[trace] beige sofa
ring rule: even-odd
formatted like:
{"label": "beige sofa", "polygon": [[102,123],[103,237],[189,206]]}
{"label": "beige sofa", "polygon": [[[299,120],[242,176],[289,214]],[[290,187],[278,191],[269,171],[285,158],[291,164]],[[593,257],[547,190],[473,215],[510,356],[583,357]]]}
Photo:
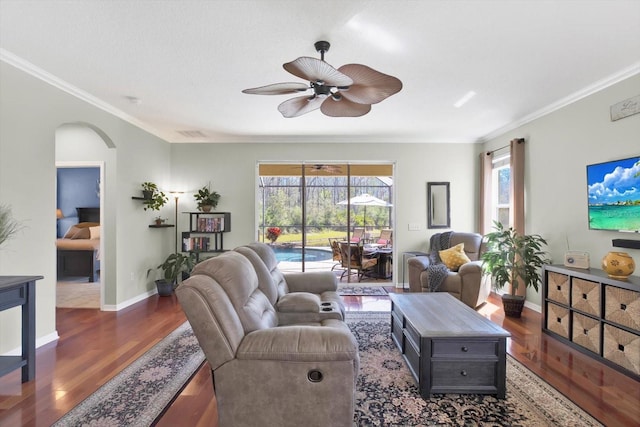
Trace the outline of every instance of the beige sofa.
{"label": "beige sofa", "polygon": [[316,322],[327,318],[344,319],[344,304],[337,292],[338,282],[336,276],[331,271],[296,273],[282,273],[278,267],[278,262],[274,252],[269,245],[257,242],[244,246],[239,247],[234,250],[245,256],[252,264],[257,274],[260,288],[274,306],[278,315],[280,325],[305,322],[309,321]]}
{"label": "beige sofa", "polygon": [[[294,293],[279,294],[272,281],[259,278],[248,251],[238,249],[200,263],[192,270],[191,277],[177,287],[176,293],[212,370],[220,427],[325,425],[329,426],[353,426],[355,383],[359,367],[358,344],[346,324],[341,320],[342,314],[334,312],[323,318],[316,312],[298,311],[301,316],[315,316],[319,320],[294,323],[294,316],[284,316],[287,321],[280,323],[281,314],[276,309],[281,299]],[[292,279],[285,283],[290,290],[303,284]],[[307,282],[319,286],[310,275],[311,280]]]}
{"label": "beige sofa", "polygon": [[[480,258],[482,247],[482,235],[475,233],[453,232],[450,237],[450,247],[464,243],[464,252],[471,261],[460,266],[457,271],[449,271],[438,289],[439,292],[447,292],[460,300],[470,307],[475,308],[487,301],[491,288],[490,280],[483,276]],[[429,273],[427,268],[430,264],[429,256],[416,256],[408,259],[409,288],[413,292],[429,292]]]}

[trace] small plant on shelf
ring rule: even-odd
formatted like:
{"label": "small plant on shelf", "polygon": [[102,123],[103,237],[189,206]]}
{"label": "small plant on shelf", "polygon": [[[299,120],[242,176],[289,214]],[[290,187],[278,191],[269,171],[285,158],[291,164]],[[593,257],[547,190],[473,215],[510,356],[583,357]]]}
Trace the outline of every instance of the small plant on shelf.
{"label": "small plant on shelf", "polygon": [[205,186],[198,190],[194,197],[197,202],[197,207],[204,212],[208,212],[216,208],[220,198],[220,194],[215,191],[210,191],[210,184]]}
{"label": "small plant on shelf", "polygon": [[266,236],[269,241],[273,244],[278,238],[281,233],[281,229],[278,227],[271,227],[267,229],[267,233]]}
{"label": "small plant on shelf", "polygon": [[164,192],[160,191],[156,184],[152,182],[144,182],[142,184],[144,210],[158,210],[162,207],[168,202],[168,198]]}
{"label": "small plant on shelf", "polygon": [[155,225],[160,225],[164,224],[167,219],[168,218],[163,218],[159,216],[158,216],[154,219]]}

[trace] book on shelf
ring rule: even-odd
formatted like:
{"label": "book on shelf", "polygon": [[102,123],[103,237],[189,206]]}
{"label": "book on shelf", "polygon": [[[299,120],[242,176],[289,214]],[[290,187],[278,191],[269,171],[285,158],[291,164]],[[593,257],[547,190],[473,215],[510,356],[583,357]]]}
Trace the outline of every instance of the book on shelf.
{"label": "book on shelf", "polygon": [[203,232],[220,232],[224,231],[224,217],[198,217],[196,224],[196,230],[192,231]]}
{"label": "book on shelf", "polygon": [[209,251],[210,247],[210,237],[189,237],[183,239],[183,251]]}

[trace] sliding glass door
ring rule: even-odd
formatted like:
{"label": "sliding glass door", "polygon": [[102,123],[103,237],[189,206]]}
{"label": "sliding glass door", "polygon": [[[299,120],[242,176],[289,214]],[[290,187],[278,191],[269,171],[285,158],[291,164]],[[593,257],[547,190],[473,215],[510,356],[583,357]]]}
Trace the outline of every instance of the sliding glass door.
{"label": "sliding glass door", "polygon": [[[335,257],[331,250],[331,241],[354,241],[354,232],[363,234],[356,239],[371,248],[379,248],[378,239],[383,231],[392,236],[392,227],[393,164],[337,163],[264,163],[258,164],[258,239],[273,245],[280,260],[280,268],[289,271],[333,270],[339,272],[343,271],[341,259]],[[347,272],[344,279],[350,281],[354,278]],[[386,247],[391,248],[391,236]]]}

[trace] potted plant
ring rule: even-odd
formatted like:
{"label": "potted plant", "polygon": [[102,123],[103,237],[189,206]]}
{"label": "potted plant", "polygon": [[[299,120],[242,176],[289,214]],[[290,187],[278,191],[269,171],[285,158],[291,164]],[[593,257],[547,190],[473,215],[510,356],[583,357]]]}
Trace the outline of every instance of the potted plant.
{"label": "potted plant", "polygon": [[11,210],[9,206],[4,205],[0,205],[0,246],[7,240],[13,236],[16,232],[20,230],[21,226],[17,221],[12,218]]}
{"label": "potted plant", "polygon": [[273,245],[281,233],[281,229],[278,227],[271,227],[267,229],[267,232],[266,237]]}
{"label": "potted plant", "polygon": [[160,191],[156,184],[152,182],[144,182],[142,184],[144,201],[143,202],[145,211],[149,209],[154,210],[158,210],[162,207],[168,202],[168,198],[164,192]]}
{"label": "potted plant", "polygon": [[505,228],[500,222],[494,221],[494,231],[485,236],[486,250],[481,256],[484,271],[490,275],[495,286],[499,289],[503,288],[507,283],[511,284],[511,294],[503,294],[502,298],[505,315],[512,317],[520,317],[524,304],[525,296],[514,295],[520,284],[526,287],[533,287],[537,292],[542,281],[539,269],[550,262],[542,246],[548,243],[539,235],[521,235],[512,228]]}
{"label": "potted plant", "polygon": [[194,197],[197,202],[197,207],[204,212],[208,212],[216,208],[220,197],[220,194],[215,191],[210,191],[210,184],[205,186],[198,190]]}
{"label": "potted plant", "polygon": [[164,224],[167,219],[165,218],[160,217],[162,216],[158,216],[154,219],[155,225],[159,226],[163,224]]}
{"label": "potted plant", "polygon": [[[177,285],[178,277],[183,273],[189,274],[195,263],[195,257],[194,253],[184,254],[177,252],[169,255],[162,264],[159,265],[155,268],[162,271],[162,278],[155,280],[159,296],[170,296]],[[154,269],[149,269],[146,276],[148,276]],[[184,274],[182,276],[184,279]]]}

